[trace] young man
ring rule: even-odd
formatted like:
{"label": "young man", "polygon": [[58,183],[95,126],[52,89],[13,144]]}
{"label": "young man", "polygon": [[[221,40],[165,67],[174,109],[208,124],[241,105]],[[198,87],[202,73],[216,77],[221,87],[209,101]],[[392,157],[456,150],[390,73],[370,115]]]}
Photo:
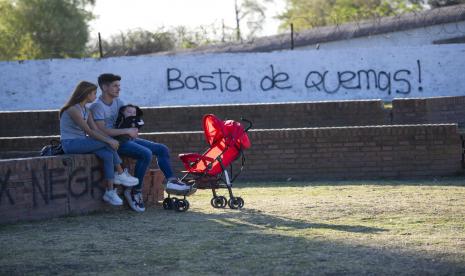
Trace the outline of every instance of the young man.
{"label": "young man", "polygon": [[120,135],[129,135],[131,139],[121,144],[118,150],[119,154],[133,158],[137,160],[134,174],[139,180],[139,184],[131,188],[127,188],[124,192],[124,195],[132,209],[138,212],[143,212],[145,209],[141,194],[144,176],[151,162],[153,154],[157,157],[158,166],[164,174],[167,180],[166,190],[170,193],[180,195],[186,195],[195,192],[192,186],[187,185],[178,180],[174,175],[170,163],[169,150],[165,145],[138,138],[138,128],[132,128],[115,129],[114,125],[117,118],[119,109],[125,104],[118,98],[120,93],[120,83],[121,77],[113,74],[103,74],[98,77],[98,84],[103,94],[91,106],[92,113],[97,126],[103,132],[112,137]]}

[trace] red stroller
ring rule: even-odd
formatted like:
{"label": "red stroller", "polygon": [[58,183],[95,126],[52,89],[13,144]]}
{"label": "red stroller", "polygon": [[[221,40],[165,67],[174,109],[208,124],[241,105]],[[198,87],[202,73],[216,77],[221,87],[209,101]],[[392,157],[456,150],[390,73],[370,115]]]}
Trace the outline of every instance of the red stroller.
{"label": "red stroller", "polygon": [[[208,114],[203,117],[203,123],[204,133],[209,147],[203,154],[191,153],[180,154],[179,157],[183,163],[186,170],[186,173],[181,180],[189,185],[194,185],[199,189],[212,189],[213,197],[210,204],[215,208],[223,208],[227,205],[232,209],[242,208],[244,204],[244,200],[240,197],[235,197],[232,192],[232,184],[244,167],[245,159],[243,151],[251,146],[250,141],[246,132],[251,128],[252,123],[245,119],[241,119],[249,124],[246,129],[238,122],[232,120],[222,121],[212,114]],[[163,205],[164,209],[173,209],[181,212],[186,211],[189,207],[189,203],[184,195],[184,199],[171,198],[169,193],[167,198],[163,201]],[[241,166],[239,171],[234,177],[230,178],[233,174],[232,169],[232,163],[239,158],[241,157]],[[223,196],[218,196],[215,191],[220,188],[227,188],[229,193],[229,201]]]}

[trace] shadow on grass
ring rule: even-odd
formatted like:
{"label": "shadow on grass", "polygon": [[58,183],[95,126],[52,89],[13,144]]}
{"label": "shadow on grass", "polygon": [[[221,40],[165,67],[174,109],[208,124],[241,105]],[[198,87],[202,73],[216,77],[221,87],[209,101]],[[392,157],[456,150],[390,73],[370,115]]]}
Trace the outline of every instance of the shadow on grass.
{"label": "shadow on grass", "polygon": [[[387,231],[386,229],[379,228],[373,227],[346,225],[329,224],[317,223],[310,223],[303,220],[291,219],[284,217],[276,216],[272,215],[264,214],[259,210],[249,209],[242,209],[241,212],[241,219],[247,223],[251,227],[255,226],[258,228],[281,229],[323,229],[341,231],[356,233],[375,233]],[[230,216],[222,214],[221,218],[229,217]]]}
{"label": "shadow on grass", "polygon": [[[240,211],[227,209],[206,213],[191,210],[185,214],[150,207],[144,214],[135,214],[130,211],[106,213],[5,226],[0,228],[0,275],[35,274],[45,275],[54,274],[94,274],[180,275],[211,275],[216,274],[233,275],[279,275],[283,274],[312,275],[456,275],[465,273],[465,264],[453,261],[453,253],[441,253],[436,256],[406,248],[390,248],[377,244],[376,240],[369,246],[357,243],[357,239],[350,240],[351,235],[367,234],[371,236],[382,235],[386,230],[373,227],[313,223],[265,214],[259,210],[245,209]],[[308,233],[308,228],[350,232],[349,238],[341,240],[332,235]]]}

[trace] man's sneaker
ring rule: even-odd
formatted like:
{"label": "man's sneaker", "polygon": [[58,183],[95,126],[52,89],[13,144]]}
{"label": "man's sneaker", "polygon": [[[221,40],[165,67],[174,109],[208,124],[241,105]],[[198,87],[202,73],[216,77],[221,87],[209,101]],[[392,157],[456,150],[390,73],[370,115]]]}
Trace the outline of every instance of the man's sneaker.
{"label": "man's sneaker", "polygon": [[145,207],[143,203],[141,191],[134,194],[132,191],[132,189],[125,189],[124,194],[125,197],[129,205],[133,210],[137,212],[141,212],[145,211]]}
{"label": "man's sneaker", "polygon": [[145,211],[145,206],[143,202],[142,193],[140,192],[135,192],[133,195],[133,196],[135,203],[139,210],[143,211],[141,212]]}
{"label": "man's sneaker", "polygon": [[170,194],[181,195],[186,196],[195,193],[196,189],[193,185],[191,186],[186,184],[182,182],[177,179],[172,179],[167,182],[165,191]]}
{"label": "man's sneaker", "polygon": [[114,183],[117,184],[119,184],[128,187],[136,186],[139,182],[140,181],[136,178],[132,176],[125,170],[120,174],[117,172],[115,172]]}
{"label": "man's sneaker", "polygon": [[103,200],[108,203],[112,205],[119,206],[123,204],[123,202],[121,198],[117,195],[116,190],[117,189],[114,189],[110,190],[106,190],[106,191],[103,196]]}

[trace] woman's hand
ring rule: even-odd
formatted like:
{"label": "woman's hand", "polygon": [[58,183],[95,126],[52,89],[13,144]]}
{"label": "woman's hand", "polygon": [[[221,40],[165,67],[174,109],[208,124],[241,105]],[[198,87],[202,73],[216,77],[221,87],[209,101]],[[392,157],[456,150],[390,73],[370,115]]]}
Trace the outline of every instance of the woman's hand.
{"label": "woman's hand", "polygon": [[117,140],[110,138],[108,142],[107,142],[116,152],[118,149],[120,144],[119,143]]}

